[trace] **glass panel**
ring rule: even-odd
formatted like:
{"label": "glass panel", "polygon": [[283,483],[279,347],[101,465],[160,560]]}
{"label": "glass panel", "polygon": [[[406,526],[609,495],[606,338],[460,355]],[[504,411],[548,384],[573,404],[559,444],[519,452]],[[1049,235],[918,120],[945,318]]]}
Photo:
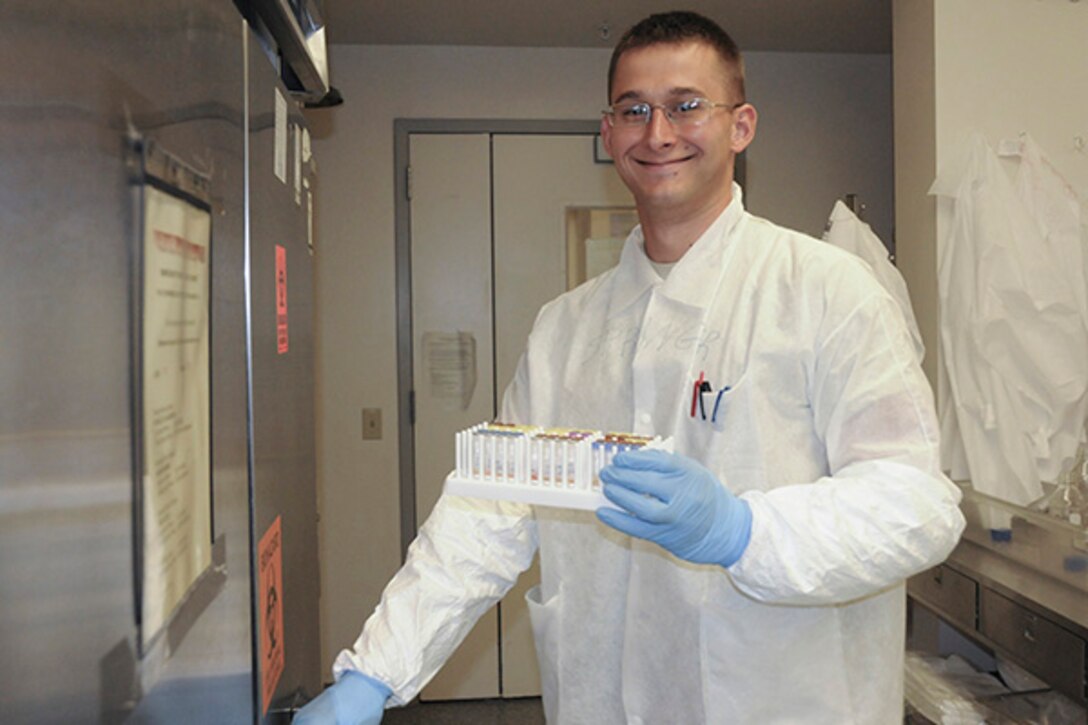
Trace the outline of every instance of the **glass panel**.
{"label": "glass panel", "polygon": [[571,289],[611,268],[618,263],[626,237],[639,221],[634,206],[589,207],[583,206],[571,206],[566,208],[567,262],[567,288]]}
{"label": "glass panel", "polygon": [[983,494],[972,489],[968,483],[959,482],[964,494],[962,508],[967,521],[964,538],[1082,590],[1088,591],[1088,528],[1077,526],[1044,513],[1015,505]]}

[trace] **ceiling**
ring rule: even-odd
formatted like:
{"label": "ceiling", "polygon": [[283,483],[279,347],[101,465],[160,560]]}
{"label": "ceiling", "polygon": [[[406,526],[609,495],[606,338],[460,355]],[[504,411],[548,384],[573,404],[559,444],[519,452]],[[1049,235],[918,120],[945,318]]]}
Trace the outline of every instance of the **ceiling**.
{"label": "ceiling", "polygon": [[[627,28],[650,13],[673,9],[655,0],[403,0],[323,0],[329,43],[610,48]],[[799,52],[891,53],[891,0],[690,0],[680,7],[705,14],[723,26],[743,50]]]}

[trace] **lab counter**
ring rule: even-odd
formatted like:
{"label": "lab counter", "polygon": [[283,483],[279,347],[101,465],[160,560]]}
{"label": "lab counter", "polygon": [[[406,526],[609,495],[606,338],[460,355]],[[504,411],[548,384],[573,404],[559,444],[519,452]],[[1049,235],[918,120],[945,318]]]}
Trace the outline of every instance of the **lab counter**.
{"label": "lab counter", "polygon": [[1019,508],[966,491],[963,506],[968,525],[960,544],[943,564],[913,577],[908,583],[908,593],[913,602],[924,606],[970,639],[1011,660],[1075,701],[1088,706],[1088,531],[1033,511]]}

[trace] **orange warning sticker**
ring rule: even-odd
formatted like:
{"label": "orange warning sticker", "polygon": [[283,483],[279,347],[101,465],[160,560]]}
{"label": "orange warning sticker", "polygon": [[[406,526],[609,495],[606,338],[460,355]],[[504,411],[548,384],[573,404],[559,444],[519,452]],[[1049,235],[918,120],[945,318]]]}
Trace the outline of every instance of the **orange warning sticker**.
{"label": "orange warning sticker", "polygon": [[261,642],[260,663],[263,702],[262,713],[266,713],[284,669],[285,660],[284,651],[282,569],[281,516],[277,518],[261,538],[258,551],[259,573],[259,622]]}
{"label": "orange warning sticker", "polygon": [[276,313],[277,335],[277,346],[278,354],[288,353],[288,319],[287,296],[286,267],[286,251],[284,247],[277,244],[275,250],[276,280]]}

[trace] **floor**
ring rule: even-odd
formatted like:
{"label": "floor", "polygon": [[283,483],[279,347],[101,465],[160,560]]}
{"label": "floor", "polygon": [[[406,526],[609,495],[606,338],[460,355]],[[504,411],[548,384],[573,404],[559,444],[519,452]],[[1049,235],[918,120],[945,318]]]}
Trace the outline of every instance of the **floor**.
{"label": "floor", "polygon": [[382,721],[383,725],[544,725],[545,721],[540,698],[520,698],[514,699],[475,700],[452,702],[437,702],[421,703],[417,701],[402,708],[393,708],[386,710]]}
{"label": "floor", "polygon": [[[421,703],[416,701],[405,707],[386,710],[382,721],[383,725],[544,725],[545,721],[540,699],[536,698],[503,699]],[[904,725],[933,725],[931,721],[909,708],[904,717]]]}

